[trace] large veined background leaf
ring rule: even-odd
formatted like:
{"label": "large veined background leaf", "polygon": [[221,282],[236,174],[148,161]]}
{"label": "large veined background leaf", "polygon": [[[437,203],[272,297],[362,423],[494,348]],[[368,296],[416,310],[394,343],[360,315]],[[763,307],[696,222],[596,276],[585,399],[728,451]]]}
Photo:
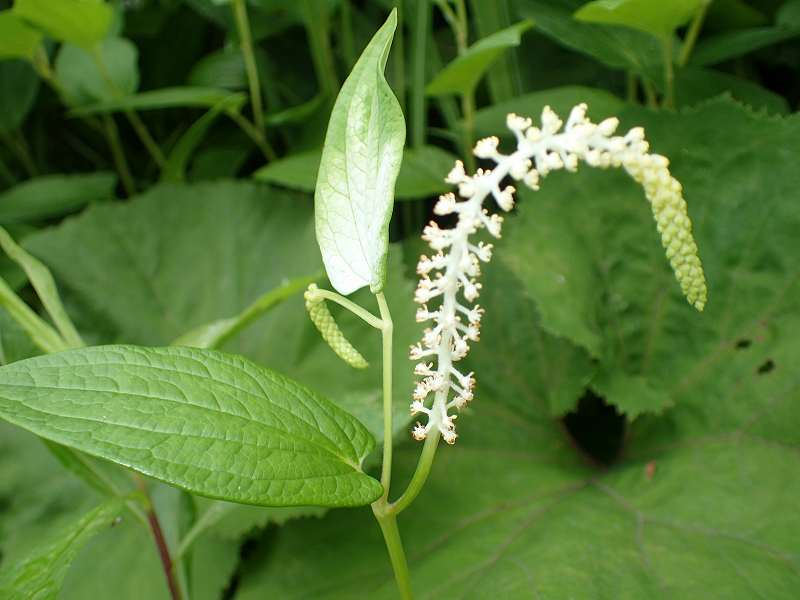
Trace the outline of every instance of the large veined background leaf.
{"label": "large veined background leaf", "polygon": [[[426,490],[400,520],[418,596],[581,598],[794,598],[800,588],[800,523],[796,517],[800,376],[794,367],[800,358],[800,321],[792,304],[800,295],[797,262],[800,207],[785,200],[797,183],[791,156],[798,151],[798,119],[771,119],[728,101],[718,101],[686,114],[658,114],[636,109],[623,114],[624,122],[645,124],[655,149],[672,156],[675,174],[684,182],[710,287],[708,310],[695,318],[671,279],[644,201],[632,184],[600,185],[611,173],[590,173],[546,180],[538,193],[520,204],[520,218],[509,221],[507,230],[530,228],[525,243],[553,254],[577,244],[542,235],[529,224],[536,214],[546,219],[548,196],[558,200],[566,218],[578,211],[591,226],[581,232],[596,254],[569,257],[591,271],[601,264],[606,283],[593,295],[600,313],[618,312],[608,343],[623,339],[640,362],[649,339],[652,354],[647,375],[669,392],[673,406],[658,416],[642,416],[629,425],[621,453],[608,468],[598,468],[581,456],[559,422],[550,417],[549,387],[565,384],[580,388],[560,352],[570,343],[540,328],[538,303],[525,298],[530,276],[503,260],[488,267],[481,301],[487,310],[482,338],[470,358],[479,382],[475,401],[459,421],[459,443],[440,452]],[[368,511],[356,510],[285,526],[271,550],[269,567],[250,574],[240,585],[239,600],[273,596],[289,598],[394,597],[393,580],[377,526],[367,526]],[[400,482],[411,472],[420,446],[410,444],[399,452]],[[502,239],[497,258],[521,250],[521,244]],[[547,278],[565,265],[546,262],[537,277]],[[590,185],[590,200],[569,196]],[[337,555],[328,552],[332,540],[337,540]]]}

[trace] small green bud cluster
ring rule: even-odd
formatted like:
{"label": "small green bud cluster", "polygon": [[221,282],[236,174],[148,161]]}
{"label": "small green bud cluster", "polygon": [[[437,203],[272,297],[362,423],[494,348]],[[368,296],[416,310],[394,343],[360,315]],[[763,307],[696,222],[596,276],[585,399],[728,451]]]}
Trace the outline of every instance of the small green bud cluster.
{"label": "small green bud cluster", "polygon": [[312,321],[326,342],[339,357],[352,367],[362,369],[368,367],[368,362],[352,345],[346,338],[338,326],[329,310],[325,301],[318,293],[318,287],[314,284],[310,284],[304,295],[306,308]]}
{"label": "small green bud cluster", "polygon": [[687,213],[687,205],[682,193],[682,186],[670,173],[668,169],[669,162],[666,157],[655,154],[631,155],[623,161],[623,165],[627,172],[639,183],[643,186],[646,196],[650,203],[667,257],[684,294],[687,299],[698,311],[702,311],[707,300],[707,287],[697,247],[692,235],[692,225]]}

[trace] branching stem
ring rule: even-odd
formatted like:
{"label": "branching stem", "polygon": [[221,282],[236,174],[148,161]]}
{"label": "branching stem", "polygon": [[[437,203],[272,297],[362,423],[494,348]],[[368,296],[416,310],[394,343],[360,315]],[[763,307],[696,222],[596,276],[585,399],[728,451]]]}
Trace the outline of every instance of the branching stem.
{"label": "branching stem", "polygon": [[245,0],[233,0],[232,4],[235,17],[242,55],[248,80],[254,124],[261,136],[265,136],[264,111],[262,101],[258,70],[254,52],[249,21]]}
{"label": "branching stem", "polygon": [[318,288],[312,293],[315,297],[329,300],[343,307],[351,312],[376,329],[382,330],[384,326],[383,321],[367,310],[343,296],[332,291]]}

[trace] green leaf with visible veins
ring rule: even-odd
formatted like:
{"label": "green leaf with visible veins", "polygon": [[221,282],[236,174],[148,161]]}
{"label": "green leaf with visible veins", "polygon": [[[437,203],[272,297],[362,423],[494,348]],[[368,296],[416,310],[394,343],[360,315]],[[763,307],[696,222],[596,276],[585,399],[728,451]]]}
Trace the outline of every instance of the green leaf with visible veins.
{"label": "green leaf with visible veins", "polygon": [[461,55],[444,67],[426,87],[426,94],[433,96],[449,94],[468,94],[473,92],[484,75],[494,62],[500,58],[507,49],[519,46],[522,34],[533,26],[533,21],[525,20],[500,31],[491,34],[480,40],[471,46]]}
{"label": "green leaf with visible veins", "polygon": [[99,346],[28,359],[0,368],[0,416],[42,437],[131,468],[200,495],[260,506],[349,506],[369,503],[383,492],[379,483],[361,472],[361,464],[374,445],[374,439],[355,418],[300,384],[240,357],[209,350],[186,348],[146,348],[131,346]]}
{"label": "green leaf with visible veins", "polygon": [[315,201],[316,234],[328,276],[335,290],[346,295],[368,285],[373,293],[381,292],[386,282],[386,264],[388,253],[388,227],[393,207],[395,182],[399,173],[405,136],[405,122],[401,108],[383,74],[397,22],[397,13],[395,9],[385,23],[368,44],[339,93],[330,118],[317,179]]}
{"label": "green leaf with visible veins", "polygon": [[[430,478],[418,499],[400,518],[416,597],[629,599],[760,598],[794,600],[800,587],[800,522],[797,517],[800,449],[800,319],[796,307],[800,292],[800,205],[794,200],[800,181],[794,158],[800,150],[800,118],[777,119],[754,113],[730,101],[718,100],[694,111],[675,113],[630,109],[621,115],[626,126],[645,125],[653,150],[671,156],[673,172],[683,183],[710,287],[707,309],[699,316],[684,302],[667,266],[642,192],[621,173],[589,171],[547,176],[540,192],[525,195],[515,218],[508,219],[493,262],[487,266],[480,297],[485,312],[480,343],[474,345],[467,369],[475,372],[478,387],[469,411],[460,415],[456,446],[440,448]],[[573,292],[572,265],[596,273],[580,302],[596,315],[601,347],[622,345],[621,366],[602,360],[603,370],[624,374],[626,364],[672,400],[673,406],[659,415],[642,415],[627,426],[621,451],[609,467],[596,467],[582,458],[562,424],[552,418],[549,391],[571,385],[577,397],[585,390],[568,364],[589,354],[559,338],[541,329],[529,282],[537,277],[553,284],[564,274],[562,300]],[[287,524],[263,561],[240,580],[238,600],[262,598],[395,598],[397,593],[378,527],[366,525],[368,510]],[[397,450],[397,482],[407,481],[420,451],[418,443]],[[623,405],[638,403],[637,379],[616,387]],[[547,229],[569,233],[568,245],[532,226],[543,220]],[[507,257],[521,251],[525,256],[511,264]],[[562,250],[565,261],[548,260]],[[337,540],[337,553],[330,555],[331,540]],[[536,261],[542,250],[549,259]]]}
{"label": "green leaf with visible veins", "polygon": [[739,339],[755,339],[761,327],[772,319],[785,331],[798,293],[796,261],[790,259],[797,244],[796,228],[800,225],[800,207],[789,200],[800,182],[790,156],[800,151],[800,120],[761,117],[730,100],[717,100],[680,115],[662,114],[631,108],[621,113],[624,128],[643,125],[653,151],[671,158],[671,173],[681,182],[709,284],[709,302],[703,314],[695,313],[686,305],[670,273],[643,191],[622,172],[593,170],[581,165],[577,174],[557,173],[543,180],[541,193],[522,192],[518,216],[509,219],[498,258],[517,274],[527,294],[536,301],[546,331],[567,339],[599,360],[596,389],[631,417],[644,412],[658,412],[678,401],[674,389],[676,374],[688,372],[711,357],[721,343],[731,348]]}
{"label": "green leaf with visible veins", "polygon": [[97,507],[63,530],[57,532],[38,544],[34,550],[20,562],[9,565],[0,572],[0,594],[8,600],[53,600],[58,597],[63,580],[73,560],[85,544],[104,528],[111,526],[123,508],[123,502],[119,499],[113,499]]}

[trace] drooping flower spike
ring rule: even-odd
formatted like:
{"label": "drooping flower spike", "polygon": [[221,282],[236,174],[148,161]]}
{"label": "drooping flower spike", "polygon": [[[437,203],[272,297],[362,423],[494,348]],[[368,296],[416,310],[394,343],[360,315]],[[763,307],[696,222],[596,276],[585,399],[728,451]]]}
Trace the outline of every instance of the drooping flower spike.
{"label": "drooping flower spike", "polygon": [[339,328],[334,318],[330,312],[324,299],[317,294],[318,288],[317,284],[310,284],[304,295],[306,308],[313,323],[323,338],[337,355],[348,364],[354,368],[363,369],[369,366],[366,360],[352,345]]}
{"label": "drooping flower spike", "polygon": [[468,175],[459,160],[445,180],[457,186],[461,201],[452,193],[442,195],[434,209],[436,215],[455,215],[458,221],[452,229],[441,229],[433,220],[424,230],[423,237],[435,253],[420,258],[417,269],[420,279],[414,300],[421,305],[417,312],[417,321],[432,323],[425,330],[421,342],[411,348],[410,358],[418,362],[414,372],[421,377],[416,386],[411,407],[411,415],[427,415],[427,424],[417,423],[412,434],[421,441],[435,428],[450,445],[456,441],[454,409],[458,410],[472,400],[475,383],[473,373],[464,373],[454,365],[468,354],[470,342],[477,342],[483,309],[473,304],[480,294],[480,265],[491,260],[492,244],[471,243],[470,237],[483,227],[495,238],[500,238],[503,217],[497,214],[490,214],[482,205],[490,195],[504,212],[513,209],[515,187],[501,183],[508,176],[538,191],[541,179],[553,170],[575,171],[580,162],[599,168],[622,167],[642,186],[653,212],[667,257],[686,298],[697,310],[702,311],[707,297],[706,284],[680,183],[671,176],[666,157],[650,153],[642,128],[634,128],[622,136],[614,136],[619,120],[611,117],[596,125],[586,118],[587,105],[581,104],[573,108],[565,126],[548,106],[542,111],[540,128],[534,127],[531,119],[509,114],[506,123],[517,138],[517,150],[509,155],[500,154],[498,137],[483,138],[475,145],[474,154],[478,157],[496,162],[495,168]]}

